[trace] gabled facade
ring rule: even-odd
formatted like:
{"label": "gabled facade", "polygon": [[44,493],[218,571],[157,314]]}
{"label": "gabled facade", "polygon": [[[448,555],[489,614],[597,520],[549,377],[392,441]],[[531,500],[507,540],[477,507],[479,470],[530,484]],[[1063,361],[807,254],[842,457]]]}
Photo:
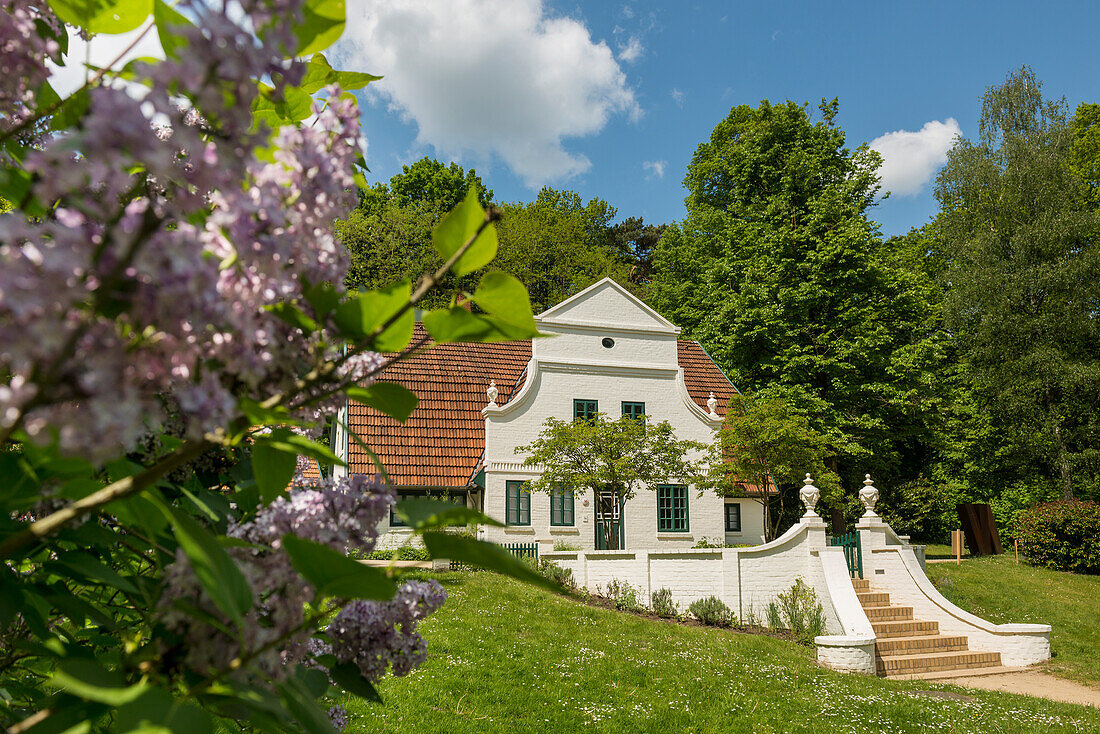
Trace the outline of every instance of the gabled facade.
{"label": "gabled facade", "polygon": [[[525,483],[541,471],[525,465],[515,449],[535,439],[548,416],[566,421],[600,412],[614,419],[624,414],[645,414],[651,421],[669,421],[679,438],[711,443],[735,389],[697,342],[678,339],[680,330],[616,283],[606,278],[536,317],[539,331],[549,336],[532,341],[477,345],[436,345],[387,369],[382,378],[407,385],[421,400],[408,422],[401,424],[353,402],[347,411],[350,424],[377,454],[401,495],[447,495],[506,523],[506,528],[484,528],[484,538],[501,543],[537,543],[547,551],[558,541],[583,549],[687,549],[699,542],[763,543],[763,522],[760,504],[751,498],[727,499],[679,483],[641,491],[625,504],[610,496],[551,496],[526,491]],[[350,472],[374,473],[373,460],[354,443],[347,447]],[[404,532],[397,524],[388,527],[387,543],[400,544]]]}

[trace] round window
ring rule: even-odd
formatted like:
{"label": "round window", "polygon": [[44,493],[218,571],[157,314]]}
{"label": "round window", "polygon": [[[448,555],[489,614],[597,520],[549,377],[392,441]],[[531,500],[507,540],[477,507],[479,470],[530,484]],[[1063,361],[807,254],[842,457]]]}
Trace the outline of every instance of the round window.
{"label": "round window", "polygon": [[602,346],[606,348],[612,348],[615,343],[613,339],[609,337],[602,338]]}

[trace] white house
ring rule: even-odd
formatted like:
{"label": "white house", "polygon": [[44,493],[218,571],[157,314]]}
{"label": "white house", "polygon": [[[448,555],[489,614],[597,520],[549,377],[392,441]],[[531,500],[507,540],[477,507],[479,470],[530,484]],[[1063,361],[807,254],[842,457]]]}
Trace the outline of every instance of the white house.
{"label": "white house", "polygon": [[[504,343],[435,345],[388,368],[380,378],[404,384],[417,394],[421,402],[404,425],[352,401],[348,408],[348,422],[376,453],[401,496],[448,496],[507,524],[505,528],[485,528],[485,539],[503,543],[538,543],[545,552],[558,540],[585,550],[604,548],[607,534],[618,549],[687,549],[704,539],[711,543],[752,544],[764,542],[762,507],[752,496],[728,499],[678,483],[642,490],[624,504],[607,495],[594,502],[591,496],[554,496],[527,492],[525,483],[540,471],[525,465],[516,448],[534,440],[548,417],[568,420],[601,412],[611,416],[645,414],[650,420],[670,422],[678,438],[711,443],[735,388],[697,342],[678,339],[680,330],[612,280],[604,279],[535,318],[544,339]],[[374,461],[355,442],[343,446],[351,472],[375,473]],[[399,518],[392,518],[384,543],[391,546],[404,540]],[[608,524],[612,532],[597,532]]]}

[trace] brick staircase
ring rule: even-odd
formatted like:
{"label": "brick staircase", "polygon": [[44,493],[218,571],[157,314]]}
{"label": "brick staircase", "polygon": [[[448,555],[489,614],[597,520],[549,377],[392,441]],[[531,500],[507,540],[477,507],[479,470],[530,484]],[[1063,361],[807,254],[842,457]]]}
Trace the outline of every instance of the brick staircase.
{"label": "brick staircase", "polygon": [[940,634],[937,622],[914,620],[912,607],[892,605],[888,593],[872,591],[868,580],[852,579],[854,588],[876,635],[875,653],[877,674],[884,677],[903,679],[923,679],[994,674],[1015,670],[1001,666],[1000,653],[969,651],[967,637]]}

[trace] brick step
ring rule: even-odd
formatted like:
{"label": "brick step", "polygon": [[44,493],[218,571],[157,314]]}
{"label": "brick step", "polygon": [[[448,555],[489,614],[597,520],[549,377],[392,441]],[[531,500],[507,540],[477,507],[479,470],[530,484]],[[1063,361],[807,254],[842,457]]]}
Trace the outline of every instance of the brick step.
{"label": "brick step", "polygon": [[874,606],[890,606],[890,596],[887,592],[857,591],[857,597],[863,607]]}
{"label": "brick step", "polygon": [[877,621],[904,620],[913,620],[913,608],[905,606],[865,606],[864,611],[869,621],[873,623]]}
{"label": "brick step", "polygon": [[950,670],[967,670],[1001,665],[1000,652],[952,651],[954,652],[933,652],[905,655],[876,656],[876,669],[879,676],[908,675]]}
{"label": "brick step", "polygon": [[854,588],[857,593],[861,592],[865,592],[870,590],[870,584],[869,580],[856,578],[852,578],[852,583]]}
{"label": "brick step", "polygon": [[952,679],[1020,673],[1032,669],[1019,667],[991,666],[962,670],[950,670],[921,673],[888,675],[884,677],[894,680],[943,680],[950,683]]}
{"label": "brick step", "polygon": [[934,621],[912,620],[888,620],[879,622],[872,621],[872,626],[878,640],[900,637],[922,636],[939,635],[938,622]]}
{"label": "brick step", "polygon": [[929,652],[940,652],[963,651],[969,650],[967,637],[955,635],[938,635],[899,636],[877,641],[875,647],[876,654],[880,656],[905,655]]}

